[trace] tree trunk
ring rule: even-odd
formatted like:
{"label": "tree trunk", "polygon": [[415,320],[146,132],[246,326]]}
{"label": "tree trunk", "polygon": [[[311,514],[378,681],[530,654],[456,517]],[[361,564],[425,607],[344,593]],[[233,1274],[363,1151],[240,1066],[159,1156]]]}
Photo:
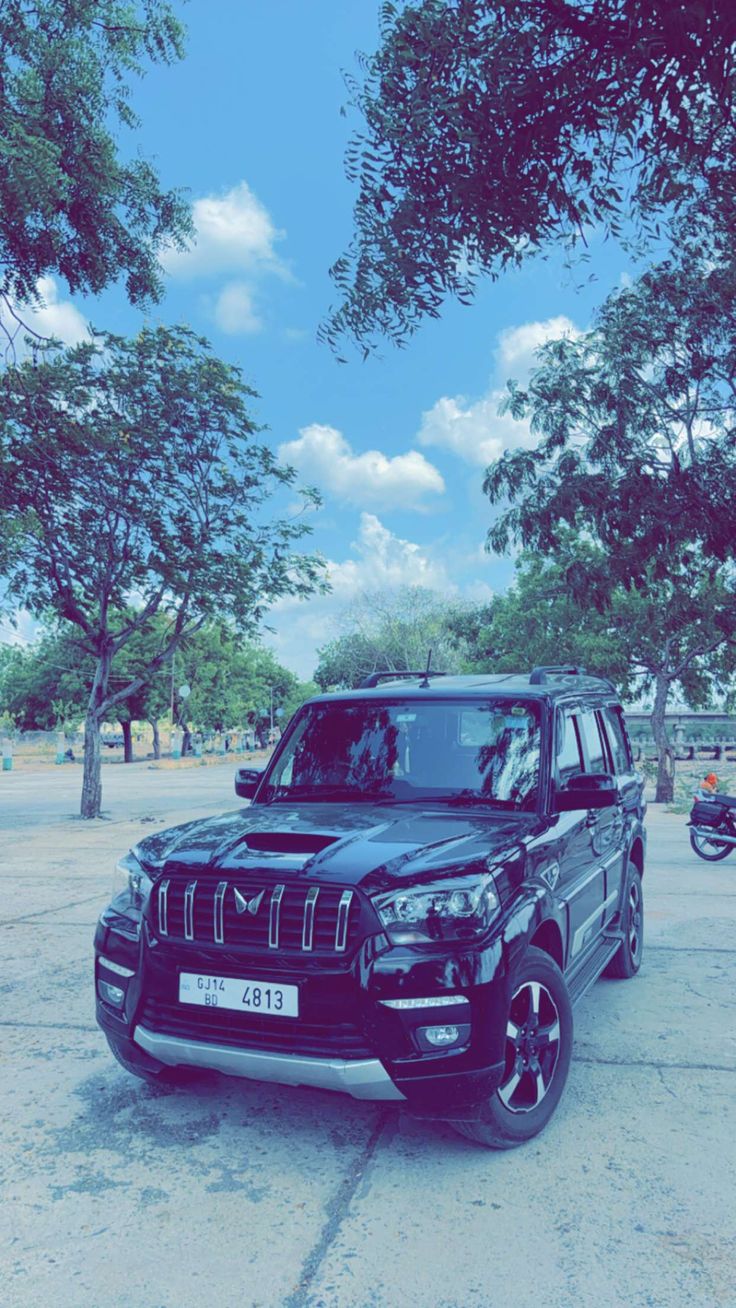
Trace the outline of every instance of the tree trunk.
{"label": "tree trunk", "polygon": [[657,673],[655,685],[655,700],[651,719],[652,729],[657,751],[657,774],[655,803],[672,803],[674,794],[675,757],[668,738],[665,720],[665,714],[670,683],[668,678],[663,673]]}
{"label": "tree trunk", "polygon": [[158,720],[153,718],[150,722],[153,735],[152,743],[153,751],[153,756],[155,760],[159,760],[161,756],[160,749],[160,740]]}
{"label": "tree trunk", "polygon": [[122,729],[124,748],[124,762],[129,763],[134,762],[132,740],[132,724],[130,720],[125,721],[121,721],[120,725]]}
{"label": "tree trunk", "polygon": [[85,819],[97,818],[100,814],[102,789],[101,782],[101,761],[100,722],[95,712],[90,709],[85,720],[85,739],[82,792],[80,810],[80,816]]}

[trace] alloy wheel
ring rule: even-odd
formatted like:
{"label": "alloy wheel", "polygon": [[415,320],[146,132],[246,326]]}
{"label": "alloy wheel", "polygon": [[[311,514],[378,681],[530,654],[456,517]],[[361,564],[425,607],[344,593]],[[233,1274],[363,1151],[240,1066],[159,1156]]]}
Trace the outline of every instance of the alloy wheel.
{"label": "alloy wheel", "polygon": [[508,1110],[514,1113],[527,1113],[538,1107],[548,1092],[553,1079],[560,1051],[560,1015],[554,999],[549,989],[539,981],[530,980],[521,984],[512,997],[506,1031],[506,1061],[503,1081],[497,1092],[501,1101]]}
{"label": "alloy wheel", "polygon": [[631,957],[634,962],[638,962],[642,944],[642,897],[638,878],[630,882],[628,898],[628,944]]}

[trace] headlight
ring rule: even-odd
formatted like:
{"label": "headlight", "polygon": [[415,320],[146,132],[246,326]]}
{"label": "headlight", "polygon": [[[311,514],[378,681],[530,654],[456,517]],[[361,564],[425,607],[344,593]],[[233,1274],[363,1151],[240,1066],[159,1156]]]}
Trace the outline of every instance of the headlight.
{"label": "headlight", "polygon": [[487,875],[459,877],[444,881],[391,892],[374,897],[373,903],[389,938],[395,944],[414,943],[428,941],[472,939],[482,935],[498,911],[499,905],[492,876]]}
{"label": "headlight", "polygon": [[152,879],[139,862],[134,851],[130,851],[116,863],[113,890],[114,897],[126,892],[136,907],[141,907],[152,887]]}

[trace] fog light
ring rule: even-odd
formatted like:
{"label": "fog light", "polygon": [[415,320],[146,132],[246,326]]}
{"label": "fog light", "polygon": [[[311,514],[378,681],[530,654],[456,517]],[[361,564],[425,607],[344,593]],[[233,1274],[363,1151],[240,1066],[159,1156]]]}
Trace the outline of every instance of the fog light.
{"label": "fog light", "polygon": [[440,1047],[454,1044],[458,1041],[460,1032],[458,1027],[454,1025],[439,1026],[427,1027],[422,1030],[428,1043],[435,1047]]}
{"label": "fog light", "polygon": [[98,978],[97,986],[99,995],[102,1000],[111,1006],[120,1009],[124,1006],[125,993],[123,989]]}
{"label": "fog light", "polygon": [[436,1053],[442,1051],[458,1051],[469,1044],[471,1037],[471,1022],[462,1023],[458,1023],[419,1027],[414,1030],[413,1035],[414,1043],[421,1053]]}

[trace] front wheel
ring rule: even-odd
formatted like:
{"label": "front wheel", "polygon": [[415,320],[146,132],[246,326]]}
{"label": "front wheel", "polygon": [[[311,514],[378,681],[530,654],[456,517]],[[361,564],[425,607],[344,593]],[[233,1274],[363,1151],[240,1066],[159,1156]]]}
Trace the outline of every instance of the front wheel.
{"label": "front wheel", "polygon": [[480,1121],[455,1123],[456,1129],[471,1140],[491,1148],[505,1149],[517,1146],[536,1136],[552,1117],[562,1094],[569,1070],[573,1037],[572,1007],[562,972],[550,956],[535,947],[530,947],[515,977],[507,1021],[505,1063],[501,1084],[483,1106]]}
{"label": "front wheel", "polygon": [[698,856],[707,861],[718,861],[726,857],[734,847],[727,843],[720,841],[715,837],[703,836],[691,828],[690,835],[691,847]]}

